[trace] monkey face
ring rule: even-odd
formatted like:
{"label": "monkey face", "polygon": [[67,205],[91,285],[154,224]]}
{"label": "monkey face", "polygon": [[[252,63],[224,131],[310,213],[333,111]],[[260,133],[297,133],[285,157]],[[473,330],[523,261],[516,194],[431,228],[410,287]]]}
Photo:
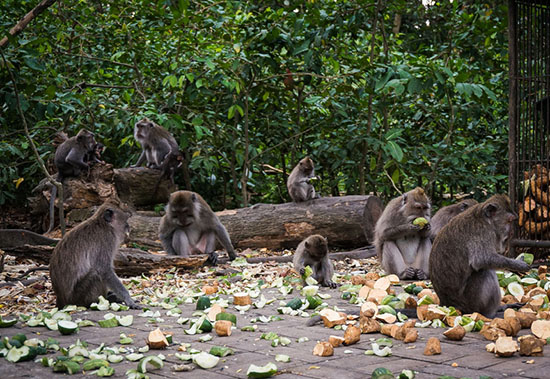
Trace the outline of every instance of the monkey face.
{"label": "monkey face", "polygon": [[96,145],[96,140],[95,142],[94,134],[84,129],[81,129],[77,135],[77,139],[78,143],[80,143],[88,152],[93,151]]}
{"label": "monkey face", "polygon": [[328,254],[328,244],[326,239],[321,236],[314,235],[310,237],[305,242],[305,247],[307,251],[311,256],[315,258],[320,259],[324,257]]}
{"label": "monkey face", "polygon": [[155,126],[153,122],[146,118],[145,118],[135,123],[134,135],[137,140],[144,140],[148,139],[149,136],[151,131]]}
{"label": "monkey face", "polygon": [[314,170],[314,166],[313,162],[309,157],[305,157],[299,162],[300,168],[300,169],[304,174],[308,175]]}
{"label": "monkey face", "polygon": [[170,216],[173,223],[183,228],[191,226],[195,221],[195,217],[192,208],[187,207],[181,207],[170,205],[169,210],[170,208]]}
{"label": "monkey face", "polygon": [[482,209],[483,214],[493,226],[497,237],[497,252],[504,252],[506,248],[513,229],[513,225],[518,217],[514,210],[512,209],[509,198],[505,195],[494,195],[483,204]]}

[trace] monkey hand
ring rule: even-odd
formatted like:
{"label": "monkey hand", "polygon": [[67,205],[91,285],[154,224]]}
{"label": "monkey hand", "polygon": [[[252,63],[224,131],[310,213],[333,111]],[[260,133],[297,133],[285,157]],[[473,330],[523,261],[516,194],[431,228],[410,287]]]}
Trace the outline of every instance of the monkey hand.
{"label": "monkey hand", "polygon": [[207,261],[207,263],[213,266],[215,266],[217,264],[218,258],[218,254],[215,252],[210,252]]}
{"label": "monkey hand", "polygon": [[334,289],[340,286],[336,283],[332,281],[328,281],[326,284],[326,286],[331,288]]}
{"label": "monkey hand", "polygon": [[415,269],[415,275],[418,280],[426,280],[430,277],[421,269]]}
{"label": "monkey hand", "polygon": [[299,273],[302,277],[305,276],[306,271],[304,267],[302,267],[301,269],[300,267]]}
{"label": "monkey hand", "polygon": [[412,267],[408,267],[408,268],[404,270],[400,275],[399,273],[399,278],[403,280],[414,279],[416,276],[416,269]]}
{"label": "monkey hand", "polygon": [[522,260],[516,260],[516,265],[515,270],[522,272],[525,272],[530,270],[531,268],[531,266]]}
{"label": "monkey hand", "polygon": [[130,309],[139,309],[137,310],[144,308],[141,305],[132,301],[128,306]]}

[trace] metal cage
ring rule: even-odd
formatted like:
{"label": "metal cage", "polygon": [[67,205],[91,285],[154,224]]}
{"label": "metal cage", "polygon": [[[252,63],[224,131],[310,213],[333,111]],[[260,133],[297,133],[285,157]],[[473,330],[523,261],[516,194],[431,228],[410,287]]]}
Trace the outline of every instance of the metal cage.
{"label": "metal cage", "polygon": [[509,64],[510,68],[509,127],[509,189],[510,197],[518,212],[519,218],[517,227],[510,245],[512,256],[516,249],[527,248],[545,249],[547,254],[550,247],[550,72],[550,0],[509,0]]}

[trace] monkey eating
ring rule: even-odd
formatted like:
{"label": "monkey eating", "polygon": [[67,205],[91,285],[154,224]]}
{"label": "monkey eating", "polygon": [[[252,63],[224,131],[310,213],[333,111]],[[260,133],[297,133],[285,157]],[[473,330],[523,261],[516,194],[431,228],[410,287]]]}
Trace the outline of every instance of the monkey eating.
{"label": "monkey eating", "polygon": [[332,281],[333,272],[333,267],[328,255],[328,244],[327,239],[320,235],[316,234],[308,237],[301,242],[296,249],[293,258],[294,269],[302,276],[305,274],[305,266],[310,266],[313,271],[312,277],[323,286],[332,288],[336,288],[337,284]]}
{"label": "monkey eating", "polygon": [[236,259],[236,255],[226,228],[221,223],[216,215],[202,197],[197,193],[189,191],[176,191],[170,195],[169,201],[166,207],[166,213],[161,219],[159,227],[159,237],[165,250],[168,254],[189,257],[191,253],[203,253],[208,254],[208,262],[213,265],[217,264],[218,256],[215,250],[217,238],[232,260]]}
{"label": "monkey eating", "polygon": [[141,307],[133,301],[128,292],[114,271],[113,266],[113,259],[129,228],[127,221],[130,215],[111,203],[104,203],[94,214],[91,218],[83,222],[67,233],[54,249],[50,262],[50,273],[52,284],[57,300],[56,305],[60,308],[70,304],[88,307],[92,302],[96,302],[100,295],[105,297],[112,301],[123,302],[131,308],[140,309]]}
{"label": "monkey eating", "polygon": [[431,230],[431,237],[432,241],[435,239],[436,235],[440,232],[443,227],[449,223],[452,218],[468,209],[469,208],[477,204],[477,201],[473,199],[466,199],[461,202],[443,207],[438,210],[430,220]]}
{"label": "monkey eating", "polygon": [[500,286],[494,269],[506,269],[523,272],[529,270],[530,266],[522,261],[508,258],[498,253],[504,252],[514,223],[517,217],[506,195],[495,195],[484,202],[476,205],[453,218],[441,231],[435,238],[430,258],[430,276],[435,290],[440,299],[442,305],[453,306],[459,309],[464,313],[478,312],[489,318],[494,317],[499,308],[501,297]]}
{"label": "monkey eating", "polygon": [[316,194],[314,187],[311,183],[311,181],[317,179],[314,170],[314,163],[309,157],[305,157],[295,166],[288,178],[287,183],[288,192],[292,200],[297,203],[300,202],[304,202],[316,198],[320,198],[319,194]]}
{"label": "monkey eating", "polygon": [[432,245],[430,237],[430,218],[431,206],[430,201],[422,188],[418,187],[399,197],[392,199],[385,208],[375,226],[375,245],[378,258],[387,274],[396,274],[401,280],[412,279],[424,280],[428,278],[430,249]]}
{"label": "monkey eating", "polygon": [[148,168],[160,169],[163,162],[169,153],[175,153],[179,152],[179,147],[174,137],[166,130],[147,118],[144,118],[136,123],[134,127],[134,137],[140,144],[142,148],[142,152],[136,163],[133,167],[139,167],[146,159]]}

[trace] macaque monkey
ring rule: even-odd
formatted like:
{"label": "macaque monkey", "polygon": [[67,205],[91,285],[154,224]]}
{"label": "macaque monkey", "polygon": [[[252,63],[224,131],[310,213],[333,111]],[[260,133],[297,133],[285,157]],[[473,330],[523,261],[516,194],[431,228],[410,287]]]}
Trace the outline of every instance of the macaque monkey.
{"label": "macaque monkey", "polygon": [[333,267],[328,255],[328,244],[327,239],[320,235],[316,234],[317,235],[312,235],[303,240],[297,247],[293,257],[293,262],[294,268],[299,274],[303,276],[305,272],[305,266],[310,266],[313,271],[312,277],[323,286],[332,288],[336,288],[337,284],[332,281],[333,272]]}
{"label": "macaque monkey", "polygon": [[[384,270],[389,274],[396,274],[401,280],[412,279],[424,280],[428,278],[429,266],[429,257],[432,244],[430,237],[430,218],[431,206],[430,201],[422,188],[418,187],[398,197],[392,199],[385,208],[375,226],[375,245],[378,257]],[[416,218],[424,218],[424,223],[417,223]]]}
{"label": "macaque monkey", "polygon": [[168,153],[164,160],[159,168],[161,173],[156,183],[152,198],[153,200],[156,198],[158,190],[162,180],[167,179],[171,181],[174,185],[174,178],[176,170],[182,166],[184,158],[183,154],[179,150],[176,152],[172,152]]}
{"label": "macaque monkey", "polygon": [[101,159],[102,155],[105,149],[105,145],[101,143],[97,142],[94,146],[93,150],[87,154],[86,159],[85,161],[90,165],[97,164],[95,163],[100,163],[104,164],[106,162],[102,160]]}
{"label": "macaque monkey", "polygon": [[304,202],[315,198],[319,198],[319,194],[316,194],[314,187],[311,183],[312,180],[317,179],[314,170],[314,162],[308,157],[304,157],[294,168],[288,178],[287,182],[287,186],[290,196],[294,202]]}
{"label": "macaque monkey", "polygon": [[133,167],[139,167],[146,159],[148,168],[159,169],[166,157],[170,153],[175,153],[179,152],[179,147],[174,137],[166,130],[147,118],[144,118],[136,123],[134,129],[134,137],[140,144],[142,148],[142,152],[137,162]]}
{"label": "macaque monkey", "polygon": [[445,225],[447,225],[452,218],[478,203],[475,199],[466,199],[461,202],[443,207],[439,209],[431,219],[430,223],[431,227],[431,236],[432,242],[436,236]]}
{"label": "macaque monkey", "polygon": [[459,309],[464,313],[478,312],[489,318],[493,318],[499,308],[501,297],[500,286],[494,269],[507,269],[517,271],[528,271],[531,267],[523,261],[511,259],[498,254],[505,251],[511,232],[513,223],[517,221],[517,216],[511,206],[509,198],[505,195],[495,195],[484,202],[476,205],[453,218],[441,231],[435,238],[430,258],[430,276],[435,290],[440,299],[442,305],[453,306]]}
{"label": "macaque monkey", "polygon": [[94,214],[91,218],[83,222],[67,233],[54,249],[50,262],[50,274],[53,288],[57,298],[57,307],[61,308],[70,304],[78,305],[87,307],[101,295],[112,301],[123,302],[131,308],[137,309],[142,308],[134,302],[114,271],[113,266],[113,259],[119,247],[129,229],[128,221],[129,215],[117,206],[111,203],[104,203]]}
{"label": "macaque monkey", "polygon": [[[65,140],[57,147],[54,159],[54,163],[58,171],[56,179],[63,184],[64,179],[68,177],[78,177],[84,171],[89,172],[89,156],[95,154],[95,148],[97,144],[94,137],[94,134],[82,128],[75,137],[74,136]],[[52,231],[54,224],[54,206],[58,188],[51,184],[50,189],[51,194],[49,207],[50,223],[47,232]],[[60,140],[67,136],[61,132],[57,137]]]}
{"label": "macaque monkey", "polygon": [[215,265],[219,257],[215,251],[216,237],[226,250],[231,260],[235,259],[236,255],[226,229],[221,223],[216,215],[202,197],[197,193],[189,191],[176,191],[171,194],[166,209],[166,213],[161,219],[159,229],[159,237],[165,250],[168,254],[189,257],[191,253],[205,253],[209,255],[208,262]]}

